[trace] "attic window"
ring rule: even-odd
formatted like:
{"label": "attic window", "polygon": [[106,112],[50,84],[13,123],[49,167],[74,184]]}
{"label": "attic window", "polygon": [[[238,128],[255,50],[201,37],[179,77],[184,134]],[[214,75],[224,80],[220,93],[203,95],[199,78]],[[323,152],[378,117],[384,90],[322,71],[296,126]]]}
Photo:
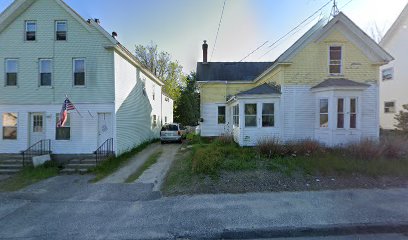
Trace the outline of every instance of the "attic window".
{"label": "attic window", "polygon": [[342,47],[340,46],[330,46],[329,53],[329,74],[332,75],[337,75],[341,74],[342,68]]}
{"label": "attic window", "polygon": [[394,73],[394,69],[392,68],[389,68],[382,70],[382,80],[384,81],[388,80],[392,80],[393,78]]}
{"label": "attic window", "polygon": [[65,21],[56,21],[56,40],[59,41],[65,41],[67,38],[67,22]]}
{"label": "attic window", "polygon": [[25,40],[28,41],[35,41],[36,39],[36,22],[34,21],[26,21],[25,24]]}

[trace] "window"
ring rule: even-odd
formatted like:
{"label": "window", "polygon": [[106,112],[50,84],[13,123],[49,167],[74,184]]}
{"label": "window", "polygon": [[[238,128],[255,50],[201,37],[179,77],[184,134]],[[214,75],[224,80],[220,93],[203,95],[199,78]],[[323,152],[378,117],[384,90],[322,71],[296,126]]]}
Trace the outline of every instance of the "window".
{"label": "window", "polygon": [[167,124],[167,116],[165,116],[165,124]]}
{"label": "window", "polygon": [[73,60],[74,82],[74,86],[85,86],[85,60],[83,59],[75,59]]}
{"label": "window", "polygon": [[396,111],[395,106],[395,102],[384,102],[384,113],[395,113]]}
{"label": "window", "polygon": [[25,40],[28,41],[35,41],[36,39],[36,22],[34,21],[26,21],[25,24]]}
{"label": "window", "polygon": [[[65,123],[63,127],[57,127],[56,130],[56,140],[70,140],[70,115],[71,114],[67,113],[67,118]],[[58,112],[56,115],[56,123],[60,122],[59,121],[60,114]]]}
{"label": "window", "polygon": [[263,103],[262,112],[262,127],[274,127],[274,103]]}
{"label": "window", "polygon": [[328,128],[329,117],[328,114],[328,99],[320,99],[319,105],[320,125],[321,128]]}
{"label": "window", "polygon": [[389,68],[382,70],[382,81],[391,80],[393,79],[394,73],[394,69],[392,68]]}
{"label": "window", "polygon": [[157,125],[157,116],[155,115],[152,116],[153,119],[152,124],[152,125],[154,129]]}
{"label": "window", "polygon": [[245,104],[245,127],[256,127],[257,125],[257,104]]}
{"label": "window", "polygon": [[40,81],[40,86],[51,86],[52,80],[52,60],[48,59],[40,59],[39,63]]}
{"label": "window", "polygon": [[355,129],[357,124],[357,99],[355,98],[351,98],[350,101],[350,128]]}
{"label": "window", "polygon": [[65,21],[56,21],[56,40],[59,41],[65,41],[67,38],[67,22]]}
{"label": "window", "polygon": [[342,47],[340,46],[331,46],[329,52],[329,74],[338,75],[336,74],[341,74],[342,68],[341,64],[342,62]]}
{"label": "window", "polygon": [[238,127],[239,127],[239,105],[235,105],[234,107],[233,105],[233,126]]}
{"label": "window", "polygon": [[43,132],[43,115],[41,114],[35,114],[37,115],[33,115],[33,122],[32,120],[33,125],[32,128],[33,132]]}
{"label": "window", "polygon": [[16,113],[3,113],[3,139],[8,140],[13,140],[17,139],[17,132],[18,114]]}
{"label": "window", "polygon": [[218,124],[225,124],[225,106],[218,106]]}
{"label": "window", "polygon": [[6,67],[6,80],[5,85],[8,86],[16,86],[17,84],[18,60],[16,59],[6,59],[5,63]]}
{"label": "window", "polygon": [[344,100],[343,98],[339,98],[338,100],[337,107],[337,128],[344,128]]}

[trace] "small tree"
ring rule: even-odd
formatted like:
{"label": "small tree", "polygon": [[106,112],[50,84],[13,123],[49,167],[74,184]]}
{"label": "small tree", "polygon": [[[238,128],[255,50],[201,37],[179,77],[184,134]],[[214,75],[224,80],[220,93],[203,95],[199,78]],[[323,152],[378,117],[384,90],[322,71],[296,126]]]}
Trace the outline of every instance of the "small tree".
{"label": "small tree", "polygon": [[402,106],[404,110],[399,111],[399,113],[394,117],[397,122],[397,124],[395,124],[396,129],[402,131],[406,133],[408,133],[408,104],[406,104]]}

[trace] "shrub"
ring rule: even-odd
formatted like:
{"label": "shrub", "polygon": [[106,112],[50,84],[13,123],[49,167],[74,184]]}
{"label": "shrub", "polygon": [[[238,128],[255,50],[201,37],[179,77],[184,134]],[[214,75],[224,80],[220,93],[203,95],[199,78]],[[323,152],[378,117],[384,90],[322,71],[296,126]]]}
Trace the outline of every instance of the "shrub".
{"label": "shrub", "polygon": [[224,134],[226,135],[222,135],[216,138],[215,141],[216,144],[227,145],[235,143],[234,140],[233,135],[229,134]]}
{"label": "shrub", "polygon": [[196,144],[201,143],[201,138],[198,134],[192,133],[188,133],[186,137],[186,138],[190,144]]}
{"label": "shrub", "polygon": [[209,147],[201,147],[197,149],[196,149],[194,153],[193,152],[192,163],[192,172],[195,173],[199,173],[211,175],[216,175],[223,160],[223,155],[219,148],[215,147],[210,149]]}
{"label": "shrub", "polygon": [[278,138],[266,138],[259,140],[256,146],[256,149],[258,153],[262,156],[269,158],[285,155],[287,151],[283,145],[280,142]]}
{"label": "shrub", "polygon": [[397,159],[405,157],[408,155],[408,141],[407,137],[398,136],[395,136],[391,137],[387,137],[382,140],[382,145],[384,148],[384,156],[388,158],[395,159]]}
{"label": "shrub", "polygon": [[373,160],[381,158],[384,152],[384,146],[380,144],[379,143],[379,142],[368,139],[365,139],[359,142],[355,143],[353,143],[348,145],[348,150],[351,155],[356,158],[364,160]]}
{"label": "shrub", "polygon": [[401,110],[397,115],[396,113],[395,117],[394,117],[397,122],[397,123],[395,126],[397,130],[400,130],[405,133],[408,133],[408,104],[405,104],[402,106],[404,110]]}
{"label": "shrub", "polygon": [[321,145],[318,141],[310,139],[306,139],[302,140],[294,141],[286,143],[285,145],[287,155],[294,155],[292,154],[299,155],[305,155],[307,156],[315,153],[322,149]]}

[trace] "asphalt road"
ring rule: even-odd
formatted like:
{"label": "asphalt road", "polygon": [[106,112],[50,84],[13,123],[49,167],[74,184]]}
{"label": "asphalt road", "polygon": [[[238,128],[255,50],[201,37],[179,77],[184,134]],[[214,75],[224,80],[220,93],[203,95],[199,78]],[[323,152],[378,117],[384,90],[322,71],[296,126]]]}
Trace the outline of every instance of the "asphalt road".
{"label": "asphalt road", "polygon": [[40,183],[17,193],[0,194],[0,239],[125,239],[230,238],[311,237],[315,236],[338,235],[401,233],[408,231],[408,189],[368,190],[354,190],[307,192],[258,193],[162,197],[159,192],[152,191],[153,186],[146,184],[88,184],[89,176],[60,176]]}

